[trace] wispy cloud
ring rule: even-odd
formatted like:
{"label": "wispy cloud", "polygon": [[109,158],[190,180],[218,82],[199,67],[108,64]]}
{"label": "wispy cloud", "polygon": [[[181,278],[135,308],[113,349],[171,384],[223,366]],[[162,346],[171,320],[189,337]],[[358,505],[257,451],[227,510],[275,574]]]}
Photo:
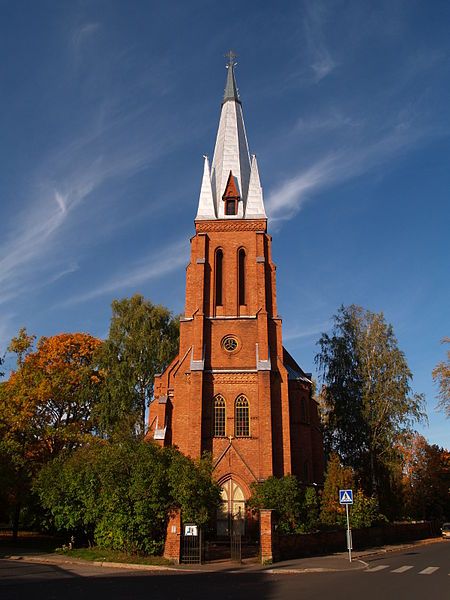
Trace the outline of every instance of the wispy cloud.
{"label": "wispy cloud", "polygon": [[[315,193],[319,192],[333,184],[341,183],[369,172],[382,165],[392,167],[394,160],[398,159],[419,145],[428,141],[434,137],[449,134],[449,129],[444,128],[442,124],[436,125],[420,115],[412,105],[403,109],[389,121],[386,114],[384,124],[367,116],[365,121],[360,118],[343,118],[335,122],[336,128],[342,129],[333,139],[329,138],[313,162],[299,167],[297,171],[288,176],[269,192],[267,199],[267,212],[274,221],[280,221],[292,218]],[[300,123],[303,129],[313,131],[316,136],[320,126],[320,121],[315,116],[311,128],[306,122]],[[328,129],[331,125],[326,116],[323,129]]]}
{"label": "wispy cloud", "polygon": [[323,79],[328,75],[336,68],[338,64],[327,45],[324,30],[324,24],[327,18],[327,7],[321,2],[307,2],[303,4],[304,9],[303,18],[303,28],[305,44],[305,48],[309,62],[309,66],[312,71],[314,81],[317,83]]}
{"label": "wispy cloud", "polygon": [[286,342],[292,341],[298,339],[307,338],[319,335],[323,332],[329,330],[331,326],[331,322],[332,321],[328,320],[314,325],[306,326],[301,326],[286,330],[283,335],[283,340]]}
{"label": "wispy cloud", "polygon": [[87,292],[71,297],[58,305],[59,307],[75,305],[115,292],[119,292],[132,289],[149,281],[163,277],[178,269],[186,264],[188,260],[188,246],[186,242],[187,235],[183,239],[164,248],[157,253],[153,252],[137,263],[115,274]]}
{"label": "wispy cloud", "polygon": [[[149,143],[151,124],[132,135],[125,133],[137,128],[142,112],[122,114],[122,120],[114,111],[103,115],[101,121],[84,133],[78,133],[60,147],[56,147],[45,156],[37,167],[28,190],[28,200],[20,213],[16,213],[0,244],[0,304],[11,300],[35,286],[42,287],[62,276],[55,277],[55,273],[73,273],[69,239],[74,250],[80,242],[78,222],[81,216],[78,208],[94,196],[104,184],[112,180],[129,178],[158,159],[173,145],[177,143],[176,139],[155,135],[156,140]],[[83,230],[84,247],[88,242],[89,231]],[[114,195],[108,201],[114,202]]]}
{"label": "wispy cloud", "polygon": [[74,30],[71,38],[72,44],[75,49],[79,49],[80,45],[90,36],[99,30],[101,24],[97,22],[91,22],[89,23],[85,23],[81,25]]}

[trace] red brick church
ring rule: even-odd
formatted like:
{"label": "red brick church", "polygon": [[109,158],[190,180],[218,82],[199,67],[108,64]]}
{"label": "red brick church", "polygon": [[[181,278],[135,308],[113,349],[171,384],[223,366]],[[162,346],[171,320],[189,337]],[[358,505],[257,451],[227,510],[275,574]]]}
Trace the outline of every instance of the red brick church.
{"label": "red brick church", "polygon": [[185,312],[181,319],[179,353],[163,373],[155,378],[155,398],[150,407],[148,437],[163,445],[175,445],[185,454],[195,458],[207,451],[213,456],[215,478],[222,485],[223,510],[218,520],[218,534],[227,533],[229,515],[244,514],[246,501],[250,495],[250,484],[274,476],[294,474],[304,483],[321,482],[323,477],[323,450],[316,403],[312,397],[311,375],[304,371],[282,345],[282,320],[278,313],[276,297],[276,267],[272,260],[271,237],[267,232],[267,222],[256,157],[249,154],[241,102],[235,80],[233,58],[230,59],[212,165],[206,157],[195,223],[195,234],[191,240],[191,255],[186,274]]}

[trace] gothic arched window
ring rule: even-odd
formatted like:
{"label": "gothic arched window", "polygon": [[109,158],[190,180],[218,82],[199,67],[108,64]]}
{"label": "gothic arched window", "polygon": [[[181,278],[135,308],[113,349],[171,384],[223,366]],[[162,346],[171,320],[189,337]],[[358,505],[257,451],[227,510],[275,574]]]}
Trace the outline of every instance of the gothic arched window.
{"label": "gothic arched window", "polygon": [[245,305],[246,303],[245,275],[246,255],[245,251],[242,247],[238,253],[238,295],[239,305]]}
{"label": "gothic arched window", "polygon": [[215,302],[216,306],[222,306],[223,302],[223,252],[220,248],[216,251],[215,262]]}
{"label": "gothic arched window", "polygon": [[221,395],[217,395],[214,399],[214,404],[213,427],[213,433],[214,437],[224,437],[226,433],[226,413],[225,400]]}
{"label": "gothic arched window", "polygon": [[247,399],[244,395],[239,395],[235,402],[235,437],[250,437],[249,420],[249,403]]}

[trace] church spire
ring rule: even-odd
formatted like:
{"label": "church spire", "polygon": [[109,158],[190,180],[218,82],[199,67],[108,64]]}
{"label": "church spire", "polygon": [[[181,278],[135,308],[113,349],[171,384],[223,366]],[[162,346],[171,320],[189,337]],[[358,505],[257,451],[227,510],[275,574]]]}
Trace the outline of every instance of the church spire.
{"label": "church spire", "polygon": [[[196,219],[202,220],[230,218],[239,219],[266,219],[258,170],[255,157],[251,161],[249,151],[242,110],[241,101],[239,95],[234,72],[236,55],[231,50],[227,55],[228,60],[227,69],[227,77],[211,169],[209,174],[209,165],[205,162],[204,172],[198,210]],[[237,204],[233,213],[227,210],[224,195],[231,176],[236,189]]]}
{"label": "church spire", "polygon": [[229,100],[232,100],[240,103],[239,95],[236,83],[234,72],[234,68],[237,63],[233,62],[236,56],[231,49],[226,56],[229,60],[227,67],[228,71],[227,76],[226,86],[224,92],[223,104],[224,103]]}

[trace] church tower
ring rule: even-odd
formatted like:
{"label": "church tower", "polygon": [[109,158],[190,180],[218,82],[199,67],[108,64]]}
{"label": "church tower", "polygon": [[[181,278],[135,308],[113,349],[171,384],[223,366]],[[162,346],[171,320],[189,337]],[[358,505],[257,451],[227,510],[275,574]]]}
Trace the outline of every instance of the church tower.
{"label": "church tower", "polygon": [[224,502],[222,532],[226,532],[227,514],[244,513],[252,482],[262,481],[272,475],[281,476],[292,473],[305,483],[321,482],[323,475],[323,451],[316,402],[312,399],[310,375],[303,371],[282,345],[282,322],[277,310],[276,291],[276,268],[272,260],[270,236],[267,232],[267,222],[256,156],[249,153],[241,102],[236,84],[234,56],[230,53],[226,84],[212,163],[204,156],[204,167],[189,263],[187,267],[185,311],[180,323],[179,353],[165,371],[155,379],[155,398],[150,407],[148,437],[163,445],[176,445],[184,454],[197,458],[206,451],[212,453],[215,477],[222,486]]}

